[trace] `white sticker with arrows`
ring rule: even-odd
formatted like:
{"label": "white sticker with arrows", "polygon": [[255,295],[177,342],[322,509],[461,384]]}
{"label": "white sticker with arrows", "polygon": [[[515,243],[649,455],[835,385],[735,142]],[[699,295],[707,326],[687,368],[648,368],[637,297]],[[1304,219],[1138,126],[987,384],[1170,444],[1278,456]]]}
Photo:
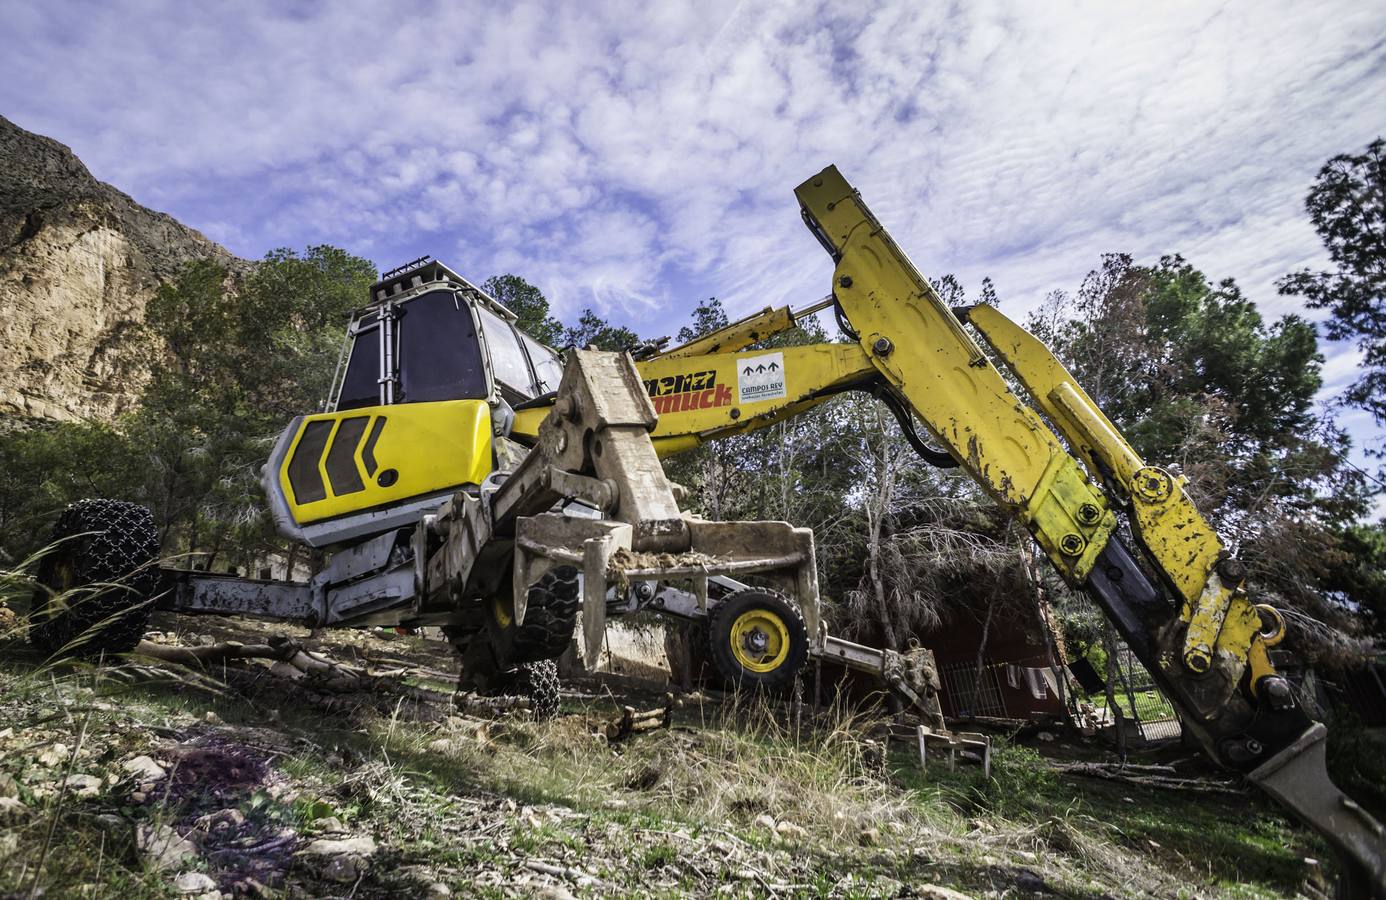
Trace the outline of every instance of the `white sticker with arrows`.
{"label": "white sticker with arrows", "polygon": [[777,352],[759,356],[740,359],[737,363],[739,400],[742,404],[786,397],[785,380],[785,373],[782,353]]}

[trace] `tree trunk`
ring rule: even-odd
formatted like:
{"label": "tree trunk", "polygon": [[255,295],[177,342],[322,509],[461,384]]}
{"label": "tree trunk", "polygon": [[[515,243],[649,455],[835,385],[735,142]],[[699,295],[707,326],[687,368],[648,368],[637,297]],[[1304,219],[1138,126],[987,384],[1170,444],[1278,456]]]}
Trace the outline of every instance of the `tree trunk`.
{"label": "tree trunk", "polygon": [[1105,688],[1105,696],[1108,710],[1112,713],[1116,735],[1116,747],[1119,759],[1124,762],[1127,757],[1127,748],[1123,714],[1115,698],[1115,683],[1119,677],[1118,652],[1114,629],[1110,623],[1105,623],[1103,631],[1103,645],[1107,656],[1105,670],[1106,683]]}
{"label": "tree trunk", "polygon": [[1038,622],[1045,638],[1046,657],[1049,665],[1056,673],[1056,682],[1066,722],[1073,726],[1073,711],[1070,707],[1071,694],[1069,690],[1068,673],[1063,660],[1064,655],[1059,645],[1062,639],[1043,585],[1042,575],[1028,535],[1021,535],[1020,550],[1024,570],[1033,587],[1034,607]]}
{"label": "tree trunk", "polygon": [[[985,618],[976,656],[976,672],[970,712],[974,715],[980,715],[980,704],[984,675],[984,667],[985,651],[989,638],[990,627],[995,609],[997,604],[994,599],[988,603],[987,614]],[[1005,714],[1003,709],[1001,714]]]}

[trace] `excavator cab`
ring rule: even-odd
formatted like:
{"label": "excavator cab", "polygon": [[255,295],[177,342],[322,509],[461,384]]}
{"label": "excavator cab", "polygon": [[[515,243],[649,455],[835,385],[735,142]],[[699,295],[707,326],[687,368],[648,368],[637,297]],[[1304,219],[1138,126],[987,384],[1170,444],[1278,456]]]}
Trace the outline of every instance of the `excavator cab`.
{"label": "excavator cab", "polygon": [[262,477],[280,533],[318,548],[410,523],[461,488],[479,484],[497,468],[495,438],[509,433],[514,407],[556,390],[564,370],[559,354],[518,329],[514,313],[440,262],[425,257],[388,273],[371,288],[371,303],[353,313],[326,412],[296,418],[281,435]]}

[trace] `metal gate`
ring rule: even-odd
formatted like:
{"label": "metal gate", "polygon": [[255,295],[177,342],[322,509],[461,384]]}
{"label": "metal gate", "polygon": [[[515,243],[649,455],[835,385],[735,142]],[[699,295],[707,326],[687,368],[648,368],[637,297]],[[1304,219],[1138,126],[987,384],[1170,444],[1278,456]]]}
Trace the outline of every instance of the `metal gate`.
{"label": "metal gate", "polygon": [[1003,664],[983,663],[980,680],[977,665],[972,662],[950,662],[939,666],[943,688],[941,700],[945,716],[954,717],[988,716],[993,717],[1006,717],[1007,713],[1000,687],[998,672]]}
{"label": "metal gate", "polygon": [[[1120,674],[1116,684],[1112,685],[1117,704],[1123,717],[1133,722],[1136,730],[1147,742],[1178,738],[1182,730],[1173,706],[1156,686],[1148,671],[1129,649],[1123,648],[1117,655],[1117,664]],[[1094,702],[1105,705],[1105,694],[1093,698]]]}

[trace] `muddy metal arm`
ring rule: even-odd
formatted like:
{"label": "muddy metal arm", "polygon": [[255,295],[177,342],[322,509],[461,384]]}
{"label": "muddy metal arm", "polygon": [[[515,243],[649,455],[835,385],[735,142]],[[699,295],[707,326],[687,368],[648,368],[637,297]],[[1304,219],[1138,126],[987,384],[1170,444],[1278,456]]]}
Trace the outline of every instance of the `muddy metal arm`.
{"label": "muddy metal arm", "polygon": [[[1386,854],[1381,827],[1332,785],[1323,764],[1324,728],[1307,717],[1267,653],[1285,631],[1278,612],[1249,598],[1243,565],[1225,550],[1215,531],[1186,497],[1181,479],[1142,460],[1043,344],[989,306],[956,312],[947,307],[834,167],[830,167],[795,189],[806,224],[835,261],[832,302],[840,323],[854,342],[750,351],[743,349],[794,324],[788,309],[769,309],[636,366],[659,419],[651,436],[661,456],[788,419],[847,389],[870,390],[892,406],[923,456],[936,465],[960,465],[994,500],[1023,522],[1066,582],[1092,595],[1177,708],[1186,727],[1219,763],[1243,772],[1324,834],[1386,899]],[[964,325],[973,324],[1034,401],[1022,402]],[[538,410],[519,413],[514,430],[521,439],[535,428]],[[1138,547],[1128,548],[1117,531],[1119,511],[1130,527]],[[941,450],[923,446],[912,431],[921,420]],[[1153,581],[1136,559],[1140,553],[1158,574]]]}
{"label": "muddy metal arm", "polygon": [[[833,292],[863,351],[883,377],[983,489],[1024,522],[1064,578],[1092,595],[1179,710],[1186,725],[1215,760],[1243,772],[1322,833],[1345,857],[1365,888],[1386,896],[1386,843],[1381,826],[1331,784],[1323,760],[1325,730],[1301,710],[1287,681],[1273,668],[1266,649],[1283,636],[1284,624],[1273,608],[1254,604],[1246,592],[1244,565],[1232,557],[1183,491],[1182,479],[1145,464],[1044,345],[991,307],[976,306],[965,314],[1092,473],[1108,487],[1103,492],[1035,411],[1012,393],[1000,373],[835,168],[829,167],[796,189],[806,222],[836,263]],[[1116,503],[1159,579],[1152,583],[1117,533]]]}
{"label": "muddy metal arm", "polygon": [[[846,389],[870,390],[891,405],[908,427],[921,420],[941,450],[920,450],[933,464],[959,464],[992,498],[1024,523],[1062,577],[1094,598],[1178,709],[1186,727],[1218,762],[1245,774],[1323,833],[1385,897],[1386,857],[1381,827],[1331,784],[1322,762],[1325,730],[1306,715],[1267,652],[1285,633],[1280,614],[1248,597],[1244,565],[1232,557],[1185,493],[1182,479],[1144,462],[1044,344],[989,306],[954,311],[945,305],[835,168],[830,167],[796,189],[805,221],[835,262],[832,304],[852,342],[749,351],[743,348],[793,325],[793,312],[769,309],[637,366],[660,421],[651,435],[661,456],[691,448],[704,441],[760,428],[799,414]],[[964,326],[970,322],[1034,402],[1023,402]],[[1128,548],[1118,532],[1118,512],[1131,528],[1137,547]],[[1152,581],[1138,555],[1158,573]]]}

